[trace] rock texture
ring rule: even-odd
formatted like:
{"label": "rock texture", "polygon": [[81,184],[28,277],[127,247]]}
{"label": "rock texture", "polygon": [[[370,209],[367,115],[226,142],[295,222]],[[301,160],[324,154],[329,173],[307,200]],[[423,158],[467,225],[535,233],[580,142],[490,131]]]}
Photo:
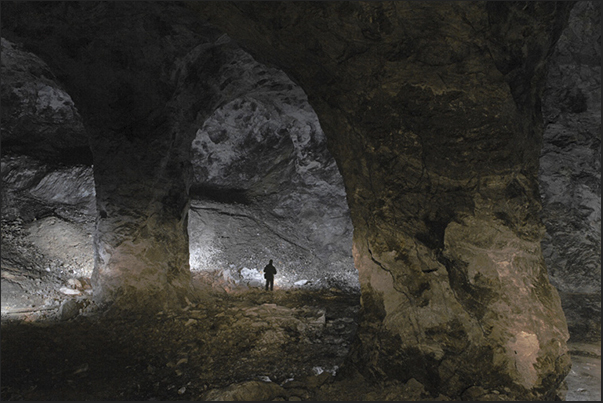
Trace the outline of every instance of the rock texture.
{"label": "rock texture", "polygon": [[193,3],[195,9],[249,49],[255,57],[279,66],[303,87],[320,120],[343,177],[354,226],[354,260],[360,274],[363,314],[352,362],[366,374],[379,379],[408,379],[413,375],[430,390],[443,390],[450,395],[458,395],[470,385],[490,386],[508,383],[518,397],[551,398],[554,390],[568,372],[567,328],[557,293],[550,284],[539,244],[544,230],[539,218],[540,205],[537,180],[542,124],[539,108],[547,57],[567,20],[571,3],[439,3],[408,2],[284,3]]}
{"label": "rock texture", "polygon": [[[344,241],[301,255],[297,247],[320,244],[322,238],[280,240],[268,237],[271,220],[291,214],[291,223],[320,223],[322,199],[312,192],[321,186],[338,195],[333,166],[323,155],[303,155],[323,141],[317,128],[301,128],[282,133],[279,128],[301,124],[299,117],[277,111],[286,101],[254,78],[235,80],[237,45],[223,33],[200,22],[207,19],[226,32],[266,66],[278,66],[304,90],[317,115],[343,179],[353,225],[353,255],[362,294],[362,311],[356,340],[346,367],[374,381],[402,382],[419,395],[444,393],[454,398],[480,398],[507,387],[505,398],[552,399],[569,369],[567,326],[556,290],[550,285],[540,243],[544,233],[537,176],[543,129],[540,107],[549,56],[567,21],[573,2],[193,2],[187,9],[180,4],[112,2],[106,3],[3,3],[3,34],[14,43],[23,42],[55,71],[81,112],[93,154],[97,204],[95,290],[99,299],[140,307],[183,302],[190,285],[188,250],[189,190],[203,203],[194,205],[205,227],[254,228],[250,221],[261,221],[259,234],[289,258],[299,255],[297,264],[314,256],[338,256]],[[206,163],[195,171],[190,163],[192,141],[196,155]],[[237,158],[238,152],[269,157],[257,162]],[[240,275],[254,277],[253,268],[232,263]],[[205,245],[225,233],[204,231]],[[309,201],[308,209],[298,209],[292,199]],[[251,256],[258,263],[275,249]],[[344,225],[326,237],[345,235]],[[292,116],[277,123],[271,117]],[[285,198],[280,191],[296,188]],[[256,93],[244,86],[258,84]],[[255,109],[253,116],[237,112]],[[237,127],[218,127],[232,122]]]}
{"label": "rock texture", "polygon": [[95,191],[92,167],[84,165],[64,165],[53,163],[44,163],[37,159],[21,155],[10,155],[2,156],[2,218],[8,220],[13,220],[19,218],[27,222],[49,216],[56,216],[68,221],[86,224],[93,223],[96,217],[96,210]]}
{"label": "rock texture", "polygon": [[[95,257],[95,297],[99,303],[120,300],[123,305],[146,306],[161,301],[180,304],[189,287],[189,233],[192,269],[239,270],[246,268],[260,270],[271,255],[280,260],[281,284],[292,286],[298,281],[325,287],[330,285],[357,290],[358,282],[351,255],[351,224],[340,174],[326,147],[326,140],[302,90],[279,71],[257,63],[224,34],[203,24],[180,5],[86,4],[75,3],[67,5],[7,6],[6,33],[49,61],[74,96],[84,120],[94,158],[97,218],[94,241]],[[233,228],[223,223],[225,215],[247,218],[236,237],[227,233]],[[47,178],[37,193],[50,192],[59,198],[54,182],[59,178]],[[247,202],[239,206],[227,195],[240,194]],[[42,29],[52,30],[53,35],[36,35]],[[196,200],[189,216],[189,196]],[[78,40],[72,38],[76,28]]]}
{"label": "rock texture", "polygon": [[303,91],[282,72],[259,64],[245,52],[236,48],[230,51],[232,61],[223,65],[220,75],[226,93],[236,93],[241,95],[216,110],[197,132],[192,147],[192,157],[194,177],[191,193],[193,199],[189,221],[192,270],[226,270],[236,278],[242,270],[261,271],[270,259],[274,259],[278,268],[277,286],[293,286],[296,282],[305,281],[304,285],[322,287],[334,286],[358,291],[358,276],[352,261],[352,226],[342,180],[334,160],[327,150],[325,137]]}
{"label": "rock texture", "polygon": [[573,7],[567,28],[561,36],[551,59],[543,101],[545,123],[544,140],[539,177],[543,202],[543,219],[547,229],[543,244],[543,251],[552,282],[559,291],[571,334],[572,340],[591,339],[600,339],[601,323],[601,153],[601,33],[600,8],[597,2],[580,1]]}
{"label": "rock texture", "polygon": [[2,272],[2,314],[45,312],[57,308],[62,300],[73,306],[75,299],[86,296],[90,291],[88,280],[94,267],[92,236],[96,214],[95,190],[87,137],[81,118],[72,100],[46,63],[20,46],[2,38],[2,158],[1,162],[2,236],[1,258]]}
{"label": "rock texture", "polygon": [[1,132],[3,154],[9,151],[52,160],[62,159],[67,161],[90,162],[91,156],[88,146],[88,142],[81,118],[70,96],[56,78],[49,66],[37,56],[22,49],[14,43],[2,38],[1,47],[1,64],[2,82],[1,86],[2,120]]}
{"label": "rock texture", "polygon": [[[205,28],[177,7],[166,7],[152,3],[145,4],[148,12],[139,13],[139,6],[132,3],[76,3],[50,5],[3,4],[3,27],[12,26],[8,33],[17,42],[23,40],[32,51],[47,61],[74,99],[83,118],[94,158],[97,218],[94,242],[95,254],[94,287],[96,300],[103,303],[119,301],[125,306],[149,306],[179,303],[190,287],[187,232],[188,188],[190,184],[190,146],[195,130],[187,126],[200,110],[201,116],[209,110],[198,102],[211,97],[211,89],[203,90],[203,82],[191,86],[178,73],[179,63],[192,49],[217,39],[216,31]],[[173,101],[175,89],[179,87],[189,88],[189,95],[197,91],[198,97]],[[174,27],[165,20],[180,21]]]}

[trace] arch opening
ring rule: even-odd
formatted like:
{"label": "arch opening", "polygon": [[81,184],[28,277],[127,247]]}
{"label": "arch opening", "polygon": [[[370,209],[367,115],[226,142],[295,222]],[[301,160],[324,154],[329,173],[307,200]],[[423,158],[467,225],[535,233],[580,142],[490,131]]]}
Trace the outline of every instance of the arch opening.
{"label": "arch opening", "polygon": [[238,86],[238,95],[215,110],[196,132],[192,145],[193,181],[190,192],[192,198],[189,215],[190,268],[195,273],[212,273],[213,277],[222,278],[228,286],[263,287],[262,268],[273,258],[278,269],[276,288],[328,289],[332,287],[354,293],[359,293],[358,277],[352,258],[352,225],[342,180],[334,160],[327,149],[325,136],[304,92],[281,71],[261,65],[248,56],[237,52],[237,59],[241,64],[226,71],[224,82],[230,75],[245,77],[232,84]]}
{"label": "arch opening", "polygon": [[[549,288],[539,246],[540,223],[537,220],[538,93],[525,90],[536,61],[539,73],[551,33],[529,23],[541,8],[521,9],[511,4],[511,14],[500,13],[507,6],[427,7],[425,18],[442,13],[442,25],[425,25],[422,29],[435,29],[428,46],[413,49],[413,40],[404,42],[408,48],[391,50],[366,44],[366,51],[340,43],[347,35],[325,36],[313,28],[327,26],[330,11],[351,23],[328,29],[347,29],[361,23],[355,42],[381,40],[381,35],[412,35],[386,16],[406,11],[356,4],[351,9],[325,5],[320,13],[299,4],[288,10],[320,21],[305,25],[306,19],[279,20],[277,15],[265,27],[260,18],[271,15],[267,6],[261,13],[243,13],[246,29],[256,24],[267,35],[249,40],[290,72],[299,58],[315,58],[309,69],[298,69],[295,76],[312,95],[345,177],[355,222],[355,255],[363,280],[363,322],[354,354],[364,375],[406,381],[414,375],[432,394],[443,390],[451,396],[473,397],[512,384],[518,396],[529,390],[551,397],[569,368],[564,341],[568,335],[556,294]],[[183,284],[170,281],[192,266],[196,274],[209,273],[217,267],[223,286],[261,287],[256,278],[267,259],[285,255],[283,285],[322,288],[332,253],[324,239],[303,238],[325,221],[313,204],[325,204],[315,195],[316,178],[330,183],[318,172],[322,156],[304,154],[315,130],[292,136],[289,129],[299,129],[289,120],[275,119],[285,102],[272,91],[289,84],[252,81],[256,87],[232,77],[263,70],[239,69],[236,61],[230,64],[232,76],[220,74],[230,61],[215,49],[230,40],[221,33],[198,45],[174,41],[163,11],[181,12],[180,6],[161,10],[162,17],[136,19],[138,32],[128,39],[147,38],[145,29],[161,32],[151,40],[141,41],[182,51],[166,63],[162,53],[145,48],[147,59],[111,51],[109,63],[102,65],[121,78],[106,91],[94,68],[75,86],[93,83],[100,97],[90,96],[90,105],[99,100],[111,106],[97,115],[112,122],[96,133],[97,148],[107,152],[102,171],[102,252],[107,276],[98,283],[113,281],[110,291],[137,287],[156,297],[154,302],[180,293]],[[490,33],[505,43],[523,23],[538,34],[523,37],[535,55],[521,61],[521,52],[498,48],[484,58],[482,32],[467,31],[479,46],[458,52],[438,42],[441,27],[466,28],[467,15],[479,26],[487,21],[505,30]],[[577,117],[593,108],[592,98],[568,90],[565,107]],[[309,47],[271,29],[281,24],[316,36]],[[192,161],[187,154],[193,146],[193,157],[204,163],[191,171],[193,200],[187,214],[186,191],[190,179],[184,166]],[[119,17],[138,6],[97,4],[89,7],[102,15],[117,11]],[[140,85],[125,86],[140,71],[162,84],[148,90],[143,77]],[[177,334],[217,317],[215,309],[200,320],[189,316]],[[228,329],[246,329],[249,320],[229,324],[212,334],[211,340],[222,340]],[[466,78],[467,66],[477,66],[489,72],[478,83]],[[175,300],[176,307],[186,302],[185,313],[196,316],[203,307],[186,299]],[[84,42],[69,57],[105,47]],[[505,16],[526,13],[519,26],[506,25]],[[516,176],[496,172],[496,164],[510,165]],[[187,62],[208,50],[195,72]],[[551,144],[556,147],[575,139],[555,135]],[[80,6],[62,6],[54,11],[76,14]],[[231,28],[231,17],[241,17],[240,10],[225,10]],[[318,310],[311,321],[329,326]],[[486,390],[465,389],[478,379]],[[468,133],[464,124],[473,115],[475,125]],[[308,267],[321,267],[316,281]],[[422,361],[422,374],[414,370],[412,363]],[[80,77],[79,60],[69,66]],[[418,80],[413,84],[397,86],[409,77]],[[197,116],[193,131],[182,130]],[[392,86],[380,86],[383,72]],[[257,156],[253,160],[235,157],[240,153]],[[228,237],[232,231],[244,230],[244,236]],[[205,78],[220,76],[222,81],[213,84]],[[145,100],[121,114],[136,99]],[[474,168],[481,171],[458,182]],[[589,144],[590,150],[600,147],[600,141]],[[511,95],[504,79],[512,81]],[[142,307],[141,299],[127,301]],[[373,60],[388,60],[375,67]]]}

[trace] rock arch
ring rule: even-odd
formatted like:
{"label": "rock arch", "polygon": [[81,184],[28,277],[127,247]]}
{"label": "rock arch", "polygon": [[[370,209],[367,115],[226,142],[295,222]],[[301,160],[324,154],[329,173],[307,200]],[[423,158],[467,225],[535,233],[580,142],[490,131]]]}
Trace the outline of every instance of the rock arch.
{"label": "rock arch", "polygon": [[[98,203],[96,283],[99,297],[134,306],[180,299],[188,288],[187,192],[192,179],[189,150],[197,126],[232,96],[205,78],[216,74],[225,61],[222,32],[198,22],[207,19],[245,46],[259,60],[277,65],[305,90],[327,136],[328,144],[342,174],[354,227],[354,261],[360,275],[363,310],[356,345],[348,365],[377,380],[416,378],[431,390],[457,396],[473,384],[493,389],[508,385],[515,396],[534,399],[551,398],[568,371],[567,327],[556,291],[549,283],[540,248],[543,227],[540,221],[537,174],[542,128],[540,104],[547,58],[567,19],[571,4],[555,2],[515,3],[332,2],[226,3],[201,2],[192,4],[196,18],[179,6],[146,3],[144,13],[135,13],[135,3],[11,5],[5,22],[16,41],[21,37],[57,71],[86,118],[94,159]],[[14,24],[22,6],[36,15],[32,24]],[[72,28],[77,26],[79,41],[73,42]]]}
{"label": "rock arch", "polygon": [[191,252],[191,270],[196,271],[221,271],[226,278],[239,285],[262,286],[263,282],[261,271],[268,260],[274,258],[279,271],[277,286],[288,288],[303,284],[305,288],[328,288],[332,286],[358,293],[358,277],[352,258],[352,226],[342,180],[334,160],[326,148],[326,140],[317,117],[308,103],[304,92],[283,73],[258,63],[241,49],[232,48],[232,61],[223,66],[220,86],[226,93],[237,94],[230,102],[223,103],[198,129],[193,144],[192,156],[194,177],[190,193],[192,198],[189,225]]}
{"label": "rock arch", "polygon": [[354,225],[354,257],[362,288],[363,317],[352,361],[366,374],[379,379],[416,377],[430,387],[457,396],[477,378],[482,385],[511,384],[519,396],[546,396],[570,369],[565,342],[569,336],[557,293],[549,284],[539,244],[543,228],[538,216],[537,168],[542,129],[540,103],[546,59],[566,22],[570,5],[534,2],[524,7],[502,3],[443,3],[385,2],[381,3],[201,3],[191,6],[258,56],[280,66],[304,88],[319,117],[344,179]]}

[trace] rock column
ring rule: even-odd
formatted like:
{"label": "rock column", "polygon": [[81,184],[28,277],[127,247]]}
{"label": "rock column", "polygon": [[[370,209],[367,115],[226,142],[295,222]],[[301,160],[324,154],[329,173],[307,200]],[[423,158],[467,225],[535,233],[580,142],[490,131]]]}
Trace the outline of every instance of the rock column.
{"label": "rock column", "polygon": [[362,288],[362,319],[350,364],[375,380],[416,378],[431,390],[457,396],[472,385],[499,390],[507,386],[511,395],[529,399],[551,398],[570,368],[566,345],[567,327],[557,293],[549,282],[540,247],[544,229],[539,218],[540,206],[537,179],[538,160],[542,138],[541,95],[548,54],[567,20],[570,3],[430,3],[418,2],[338,3],[316,2],[308,3],[196,4],[197,10],[251,50],[255,56],[279,65],[303,87],[316,111],[344,180],[354,227],[354,257]]}
{"label": "rock column", "polygon": [[155,3],[18,3],[3,5],[3,33],[17,43],[23,43],[46,63],[65,87],[82,117],[92,152],[96,191],[97,215],[95,235],[95,267],[92,280],[95,300],[102,304],[109,303],[132,309],[160,308],[165,304],[179,304],[190,289],[189,250],[187,229],[188,189],[191,179],[190,148],[197,127],[215,107],[217,89],[210,85],[223,60],[210,49],[221,34],[200,22],[181,6]]}
{"label": "rock column", "polygon": [[98,213],[95,237],[95,271],[92,279],[96,300],[103,302],[117,302],[124,306],[141,308],[150,305],[176,303],[184,297],[190,285],[190,272],[188,264],[188,247],[187,224],[188,220],[187,179],[173,151],[160,156],[160,150],[165,150],[170,145],[160,141],[144,144],[144,140],[110,142],[106,136],[92,143],[95,157],[95,181],[97,185],[97,203]]}

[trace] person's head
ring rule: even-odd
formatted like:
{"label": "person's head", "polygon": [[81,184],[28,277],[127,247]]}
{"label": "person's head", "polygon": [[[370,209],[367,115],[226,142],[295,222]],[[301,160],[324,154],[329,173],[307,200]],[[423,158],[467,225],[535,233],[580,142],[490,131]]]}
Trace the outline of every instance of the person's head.
{"label": "person's head", "polygon": [[273,262],[272,258],[271,260],[270,258],[269,264],[272,264]]}

